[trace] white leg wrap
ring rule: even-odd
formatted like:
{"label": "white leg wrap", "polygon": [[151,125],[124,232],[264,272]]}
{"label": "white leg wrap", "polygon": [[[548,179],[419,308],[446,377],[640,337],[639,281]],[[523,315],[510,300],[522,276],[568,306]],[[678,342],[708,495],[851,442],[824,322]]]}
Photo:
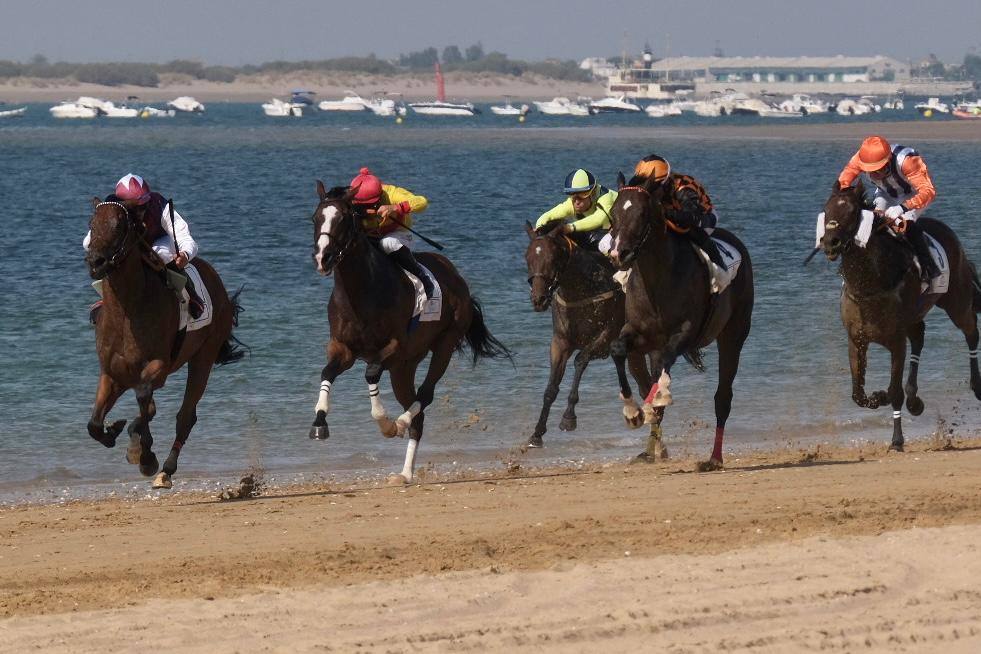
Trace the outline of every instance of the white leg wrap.
{"label": "white leg wrap", "polygon": [[663,370],[658,382],[658,389],[651,403],[651,407],[665,407],[673,404],[673,399],[670,391],[671,379],[667,372]]}
{"label": "white leg wrap", "polygon": [[410,438],[407,444],[407,450],[404,465],[401,474],[405,479],[406,482],[411,482],[413,478],[415,458],[418,444],[417,440]]}
{"label": "white leg wrap", "polygon": [[901,410],[894,410],[893,413],[893,419],[896,420],[901,419]]}
{"label": "white leg wrap", "polygon": [[387,413],[380,398],[380,392],[377,384],[369,384],[368,386],[369,396],[371,404],[371,415],[374,420],[378,421],[387,417]]}
{"label": "white leg wrap", "polygon": [[331,382],[325,380],[321,382],[319,397],[316,409],[317,412],[322,411],[326,414],[329,413],[329,399],[331,387]]}
{"label": "white leg wrap", "polygon": [[415,402],[409,407],[410,408],[397,418],[396,423],[398,430],[398,435],[403,438],[407,432],[414,417],[421,412],[421,406],[419,402]]}
{"label": "white leg wrap", "polygon": [[971,360],[977,360],[978,358],[978,350],[974,349],[976,350],[970,350],[969,352],[969,356]]}
{"label": "white leg wrap", "polygon": [[917,364],[917,366],[920,362],[920,355],[916,355],[914,354],[910,356],[910,363],[913,364]]}

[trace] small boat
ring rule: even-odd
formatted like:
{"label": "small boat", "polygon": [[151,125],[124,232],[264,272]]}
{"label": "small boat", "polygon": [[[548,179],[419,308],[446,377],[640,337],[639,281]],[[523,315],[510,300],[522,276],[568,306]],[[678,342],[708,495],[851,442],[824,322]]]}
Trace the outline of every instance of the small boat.
{"label": "small boat", "polygon": [[951,112],[955,118],[964,119],[981,119],[981,108],[976,107],[972,109],[963,109],[959,107]]}
{"label": "small boat", "polygon": [[179,112],[194,113],[201,113],[205,111],[205,106],[194,98],[189,96],[181,96],[167,103],[168,106]]}
{"label": "small boat", "polygon": [[[397,116],[405,116],[407,112],[407,108],[401,97],[401,93],[395,93],[379,92],[374,95],[371,100],[366,104],[366,108],[376,115],[384,117]],[[395,96],[394,98],[387,96]]]}
{"label": "small boat", "polygon": [[369,102],[365,100],[355,92],[348,90],[342,100],[329,100],[321,101],[317,106],[322,111],[362,112],[369,110]]}
{"label": "small boat", "polygon": [[512,105],[510,96],[505,96],[506,103],[502,106],[491,106],[489,110],[496,115],[509,116],[519,116],[527,114],[530,111],[530,107],[526,104],[522,104],[519,108]]}
{"label": "small boat", "polygon": [[902,98],[897,97],[887,100],[882,103],[882,108],[886,110],[903,110],[905,105]]}
{"label": "small boat", "polygon": [[922,114],[926,114],[927,110],[933,113],[950,113],[951,110],[949,105],[940,101],[939,97],[931,97],[924,103],[917,103],[914,108]]}
{"label": "small boat", "polygon": [[69,119],[72,118],[95,118],[100,115],[100,110],[94,107],[75,101],[65,101],[49,109],[53,117]]}
{"label": "small boat", "polygon": [[20,117],[24,116],[28,107],[18,108],[19,109],[6,110],[0,111],[0,118],[11,118]]}
{"label": "small boat", "polygon": [[423,115],[444,116],[473,116],[481,112],[471,103],[455,103],[447,102],[445,98],[445,86],[439,62],[435,66],[435,74],[437,89],[437,97],[435,101],[429,102],[410,103],[409,107],[416,113]]}
{"label": "small boat", "polygon": [[650,104],[644,110],[647,115],[653,118],[661,118],[675,116],[680,116],[683,112],[681,108],[673,104]]}
{"label": "small boat", "polygon": [[601,100],[589,103],[589,110],[591,114],[610,113],[638,113],[642,111],[641,107],[633,103],[626,100],[625,96],[615,96],[607,97]]}
{"label": "small boat", "polygon": [[303,105],[288,102],[273,98],[269,103],[265,103],[261,105],[265,115],[273,117],[299,117],[303,115]]}
{"label": "small boat", "polygon": [[881,110],[880,106],[875,104],[867,98],[864,97],[857,100],[846,98],[839,101],[836,106],[835,110],[838,115],[847,116],[866,115],[876,113]]}
{"label": "small boat", "polygon": [[544,102],[535,101],[534,103],[539,112],[545,115],[562,115],[585,116],[590,115],[588,104],[583,104],[581,100],[574,103],[567,98],[559,96],[550,101]]}
{"label": "small boat", "polygon": [[797,112],[803,115],[809,115],[823,113],[827,113],[830,108],[828,103],[813,99],[808,94],[798,93],[780,103],[777,107],[782,110],[790,113]]}
{"label": "small boat", "polygon": [[146,106],[139,110],[139,118],[162,117],[172,117],[176,115],[176,110],[172,108],[170,109],[160,109],[150,106]]}

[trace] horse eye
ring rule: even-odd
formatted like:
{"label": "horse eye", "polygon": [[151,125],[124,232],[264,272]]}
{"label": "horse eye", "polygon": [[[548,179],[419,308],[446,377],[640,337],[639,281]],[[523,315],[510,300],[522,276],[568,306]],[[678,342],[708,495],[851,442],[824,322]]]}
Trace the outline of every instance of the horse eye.
{"label": "horse eye", "polygon": [[529,287],[533,286],[533,280],[534,279],[530,278],[527,280]]}

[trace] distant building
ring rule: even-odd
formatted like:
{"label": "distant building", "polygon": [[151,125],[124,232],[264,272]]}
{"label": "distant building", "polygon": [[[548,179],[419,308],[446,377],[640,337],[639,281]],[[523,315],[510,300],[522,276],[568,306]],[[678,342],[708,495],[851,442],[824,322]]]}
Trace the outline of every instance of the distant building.
{"label": "distant building", "polygon": [[598,79],[606,79],[616,72],[616,66],[606,58],[600,57],[589,57],[581,61],[579,65],[581,69],[588,70]]}

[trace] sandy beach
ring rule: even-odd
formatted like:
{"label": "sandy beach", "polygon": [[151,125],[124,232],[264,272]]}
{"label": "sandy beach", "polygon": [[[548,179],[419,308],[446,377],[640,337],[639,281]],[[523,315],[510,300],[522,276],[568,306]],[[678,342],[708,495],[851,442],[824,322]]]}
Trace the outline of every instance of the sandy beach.
{"label": "sandy beach", "polygon": [[981,646],[981,557],[980,440],[915,442],[906,454],[887,453],[884,445],[775,451],[730,458],[724,472],[698,474],[690,457],[651,466],[618,464],[571,469],[517,469],[470,479],[432,479],[407,487],[305,487],[277,489],[256,499],[222,502],[211,496],[159,494],[142,501],[99,501],[0,510],[0,651],[136,651],[149,647],[197,651],[756,651],[977,651]]}

